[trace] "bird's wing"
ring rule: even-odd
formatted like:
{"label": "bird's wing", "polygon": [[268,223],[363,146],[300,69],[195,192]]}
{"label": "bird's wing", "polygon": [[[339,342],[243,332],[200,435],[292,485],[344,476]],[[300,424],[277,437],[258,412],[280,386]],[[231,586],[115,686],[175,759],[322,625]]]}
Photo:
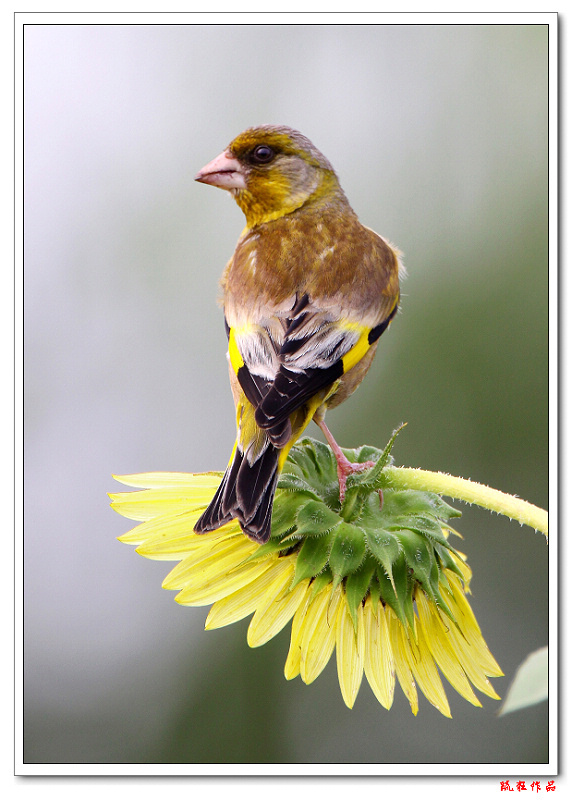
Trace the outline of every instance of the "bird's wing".
{"label": "bird's wing", "polygon": [[289,416],[318,393],[330,386],[356,365],[388,326],[397,309],[397,299],[382,310],[375,325],[362,324],[343,317],[331,310],[318,307],[307,295],[303,295],[286,318],[279,320],[280,324],[258,324],[229,329],[229,356],[232,368],[249,402],[254,406],[256,423],[261,428],[272,431],[274,438],[282,427],[287,425]]}

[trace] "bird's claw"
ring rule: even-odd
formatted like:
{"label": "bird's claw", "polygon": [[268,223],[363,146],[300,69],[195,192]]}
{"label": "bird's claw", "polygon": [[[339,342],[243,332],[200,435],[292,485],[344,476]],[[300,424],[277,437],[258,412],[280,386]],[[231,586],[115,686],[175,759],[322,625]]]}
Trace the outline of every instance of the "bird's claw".
{"label": "bird's claw", "polygon": [[342,454],[340,455],[336,455],[338,479],[340,494],[340,503],[343,503],[345,498],[347,477],[352,474],[375,466],[375,462],[369,461],[365,462],[353,463],[348,460],[346,456]]}

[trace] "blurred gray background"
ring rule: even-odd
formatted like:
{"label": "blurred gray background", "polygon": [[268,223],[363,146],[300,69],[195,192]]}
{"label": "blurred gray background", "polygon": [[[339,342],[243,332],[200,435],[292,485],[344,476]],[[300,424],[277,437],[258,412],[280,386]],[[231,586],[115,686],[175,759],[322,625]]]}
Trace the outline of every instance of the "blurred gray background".
{"label": "blurred gray background", "polygon": [[[30,763],[323,763],[546,763],[548,756],[547,703],[499,718],[495,700],[475,709],[448,688],[453,720],[445,719],[422,697],[416,719],[399,689],[389,713],[378,704],[365,681],[352,712],[342,704],[334,660],[312,686],[282,678],[290,627],[258,651],[246,647],[246,621],[211,633],[202,630],[208,609],[179,608],[160,584],[170,564],[148,561],[114,539],[133,525],[110,510],[106,492],[120,490],[111,473],[224,469],[234,440],[234,417],[225,361],[226,339],[217,298],[219,277],[243,227],[243,216],[228,194],[193,182],[194,174],[246,126],[268,122],[292,125],[307,135],[332,162],[360,219],[401,248],[408,271],[401,313],[381,341],[375,364],[359,392],[328,419],[343,446],[384,445],[398,423],[408,422],[394,449],[396,463],[462,474],[547,507],[547,30],[545,26],[223,25],[26,25],[25,43],[25,760]],[[462,547],[474,572],[471,601],[485,638],[507,676],[493,683],[503,697],[516,668],[528,652],[547,643],[547,547],[543,536],[481,510],[463,506]]]}

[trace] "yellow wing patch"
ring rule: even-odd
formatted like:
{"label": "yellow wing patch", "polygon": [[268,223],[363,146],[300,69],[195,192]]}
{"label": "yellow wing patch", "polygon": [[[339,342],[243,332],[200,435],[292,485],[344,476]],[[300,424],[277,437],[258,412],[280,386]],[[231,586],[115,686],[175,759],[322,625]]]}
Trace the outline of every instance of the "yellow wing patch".
{"label": "yellow wing patch", "polygon": [[355,345],[342,357],[343,370],[345,374],[356,365],[364,356],[369,349],[370,345],[368,338],[370,329],[354,323],[343,326],[349,330],[354,331],[356,330],[360,332],[359,338]]}
{"label": "yellow wing patch", "polygon": [[230,361],[234,372],[237,374],[239,369],[245,364],[237,344],[236,339],[235,329],[231,328],[229,335],[229,342],[228,349]]}

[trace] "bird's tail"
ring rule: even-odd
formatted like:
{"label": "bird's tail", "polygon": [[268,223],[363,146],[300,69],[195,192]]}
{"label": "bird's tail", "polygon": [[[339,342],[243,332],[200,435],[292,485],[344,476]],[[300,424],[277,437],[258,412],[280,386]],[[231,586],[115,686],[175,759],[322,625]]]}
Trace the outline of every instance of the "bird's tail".
{"label": "bird's tail", "polygon": [[243,531],[250,539],[262,543],[269,540],[271,528],[272,506],[278,478],[280,449],[268,442],[267,447],[252,464],[241,448],[237,445],[220,485],[210,504],[195,525],[194,530],[199,533],[215,530],[233,519],[237,519]]}

